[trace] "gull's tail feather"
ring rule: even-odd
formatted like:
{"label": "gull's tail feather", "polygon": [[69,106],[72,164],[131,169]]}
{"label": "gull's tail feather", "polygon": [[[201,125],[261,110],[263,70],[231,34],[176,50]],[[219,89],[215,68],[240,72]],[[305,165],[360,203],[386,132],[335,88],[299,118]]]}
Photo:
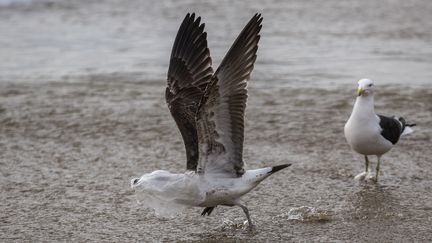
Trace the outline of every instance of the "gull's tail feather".
{"label": "gull's tail feather", "polygon": [[414,123],[409,124],[405,122],[407,121],[402,117],[398,117],[400,118],[397,118],[402,125],[402,131],[401,136],[407,135],[413,132],[414,131],[411,127],[415,126],[417,125]]}
{"label": "gull's tail feather", "polygon": [[291,166],[291,164],[284,164],[280,165],[274,166],[270,169],[272,170],[269,172],[271,174],[283,169],[287,167]]}
{"label": "gull's tail feather", "polygon": [[280,170],[290,166],[292,164],[282,164],[284,165],[280,165],[271,167],[259,168],[261,169],[248,170],[243,174],[242,178],[251,182],[258,183],[260,182],[274,173]]}
{"label": "gull's tail feather", "polygon": [[415,131],[410,127],[412,126],[406,126],[401,134],[401,136],[407,135]]}

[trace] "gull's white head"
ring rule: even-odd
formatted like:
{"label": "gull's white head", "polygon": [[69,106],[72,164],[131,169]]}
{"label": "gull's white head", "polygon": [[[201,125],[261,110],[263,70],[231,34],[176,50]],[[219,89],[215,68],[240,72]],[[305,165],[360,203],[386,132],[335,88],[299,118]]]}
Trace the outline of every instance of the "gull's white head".
{"label": "gull's white head", "polygon": [[131,183],[131,188],[135,188],[136,184],[137,186],[140,180],[140,178],[135,178],[131,179],[130,185]]}
{"label": "gull's white head", "polygon": [[367,79],[362,79],[358,81],[358,85],[357,94],[359,96],[366,96],[371,95],[374,93],[374,89],[375,85],[374,84],[371,80]]}
{"label": "gull's white head", "polygon": [[139,178],[135,178],[131,179],[130,184],[131,184],[131,188],[135,189],[146,190],[151,190],[155,189],[157,190],[161,189],[162,186],[167,186],[165,185],[171,183],[175,184],[178,180],[182,178],[183,174],[173,174],[167,171],[163,170],[157,170],[150,173],[147,173],[143,175]]}
{"label": "gull's white head", "polygon": [[138,178],[134,178],[130,180],[131,187],[132,189],[136,189],[139,187],[144,188],[148,185],[150,186],[158,181],[163,181],[167,174],[171,174],[169,172],[161,170],[156,170],[151,173],[147,173]]}

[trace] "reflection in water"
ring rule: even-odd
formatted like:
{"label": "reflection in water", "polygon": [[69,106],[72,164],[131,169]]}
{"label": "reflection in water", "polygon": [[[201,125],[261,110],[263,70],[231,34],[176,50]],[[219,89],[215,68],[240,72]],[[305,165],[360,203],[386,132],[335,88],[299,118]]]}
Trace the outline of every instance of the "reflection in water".
{"label": "reflection in water", "polygon": [[373,222],[377,222],[385,220],[387,222],[402,217],[401,206],[398,199],[392,193],[392,188],[390,187],[378,184],[362,184],[360,190],[353,195],[350,199],[351,204],[352,208],[352,212],[351,217],[355,220],[373,220]]}
{"label": "reflection in water", "polygon": [[195,242],[231,242],[237,239],[242,238],[252,238],[263,232],[261,231],[262,225],[255,223],[256,228],[249,230],[247,221],[241,222],[239,220],[233,221],[228,219],[224,219],[221,225],[211,231],[198,233],[196,234],[200,240]]}

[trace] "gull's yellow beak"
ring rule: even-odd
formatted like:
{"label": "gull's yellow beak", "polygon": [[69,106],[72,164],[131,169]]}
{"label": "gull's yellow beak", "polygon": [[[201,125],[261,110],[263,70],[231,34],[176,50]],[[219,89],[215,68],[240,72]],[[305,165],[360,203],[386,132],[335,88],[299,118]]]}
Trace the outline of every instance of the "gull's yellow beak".
{"label": "gull's yellow beak", "polygon": [[357,95],[360,96],[364,94],[365,90],[361,88],[358,88],[357,91]]}

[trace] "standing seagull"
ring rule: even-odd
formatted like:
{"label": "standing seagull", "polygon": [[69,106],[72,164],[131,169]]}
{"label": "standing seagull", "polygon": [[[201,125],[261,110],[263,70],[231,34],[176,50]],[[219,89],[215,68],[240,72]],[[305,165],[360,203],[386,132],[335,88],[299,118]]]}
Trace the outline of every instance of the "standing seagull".
{"label": "standing seagull", "polygon": [[167,171],[158,170],[131,180],[132,188],[145,192],[145,198],[150,197],[159,205],[179,206],[177,205],[204,207],[202,215],[210,215],[214,208],[219,205],[241,207],[246,215],[251,228],[253,225],[248,211],[239,198],[252,190],[263,180],[275,172],[291,165],[290,164],[245,171],[242,157],[244,136],[244,114],[247,97],[247,83],[253,68],[258,47],[262,18],[260,14],[254,15],[238,37],[222,61],[219,68],[213,73],[210,56],[203,24],[200,24],[200,16],[196,20],[194,14],[187,14],[179,29],[172,51],[168,73],[168,86],[166,90],[166,100],[171,113],[182,135],[185,145],[187,161],[187,172],[182,174],[173,174]]}
{"label": "standing seagull", "polygon": [[367,155],[377,155],[377,161],[375,181],[378,181],[380,166],[380,160],[382,155],[390,150],[398,141],[401,136],[414,132],[410,127],[415,126],[415,124],[407,124],[404,118],[400,117],[388,117],[380,115],[376,115],[374,111],[374,83],[368,79],[362,79],[358,81],[357,98],[352,113],[344,128],[345,137],[352,149],[359,153],[364,155],[365,159],[365,172],[361,173],[354,178],[363,181],[365,177],[369,177],[368,172],[369,161]]}

